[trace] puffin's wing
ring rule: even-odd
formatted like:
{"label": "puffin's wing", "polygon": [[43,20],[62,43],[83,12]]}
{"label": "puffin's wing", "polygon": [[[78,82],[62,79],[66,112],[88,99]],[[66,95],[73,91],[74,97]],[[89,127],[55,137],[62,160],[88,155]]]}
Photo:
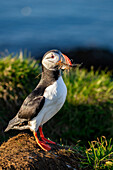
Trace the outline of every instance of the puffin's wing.
{"label": "puffin's wing", "polygon": [[[5,132],[11,129],[15,129],[15,125],[17,127],[18,125],[22,123],[30,120],[34,117],[39,113],[43,106],[45,101],[45,97],[43,95],[44,89],[38,88],[36,88],[36,89],[32,91],[30,95],[25,99],[20,109],[15,117],[11,120],[10,121],[6,129],[5,128]],[[21,128],[16,128],[19,129]]]}
{"label": "puffin's wing", "polygon": [[22,119],[25,119],[30,120],[36,116],[37,116],[38,112],[39,113],[43,106],[45,101],[45,97],[43,96],[38,96],[32,97],[32,95],[30,96],[28,96],[25,100],[20,109],[18,113],[18,117]]}

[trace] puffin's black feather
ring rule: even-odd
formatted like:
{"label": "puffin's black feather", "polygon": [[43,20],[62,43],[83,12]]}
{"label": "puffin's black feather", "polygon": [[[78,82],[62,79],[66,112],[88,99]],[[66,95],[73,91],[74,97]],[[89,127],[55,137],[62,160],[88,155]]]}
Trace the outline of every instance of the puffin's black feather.
{"label": "puffin's black feather", "polygon": [[22,119],[25,119],[30,120],[36,116],[37,116],[40,111],[41,110],[43,106],[45,101],[45,97],[43,96],[44,92],[44,91],[48,86],[53,84],[58,78],[60,74],[59,71],[60,70],[55,71],[51,71],[47,69],[43,66],[42,78],[41,79],[38,85],[29,95],[24,101],[18,113],[18,117]]}
{"label": "puffin's black feather", "polygon": [[[44,104],[45,100],[45,97],[41,96],[37,96],[37,97],[31,100],[30,101],[29,98],[26,98],[25,102],[23,104],[20,109],[18,113],[18,117],[22,119],[25,119],[30,120],[34,117],[37,116],[37,115],[42,108]],[[29,101],[28,103],[28,99]]]}

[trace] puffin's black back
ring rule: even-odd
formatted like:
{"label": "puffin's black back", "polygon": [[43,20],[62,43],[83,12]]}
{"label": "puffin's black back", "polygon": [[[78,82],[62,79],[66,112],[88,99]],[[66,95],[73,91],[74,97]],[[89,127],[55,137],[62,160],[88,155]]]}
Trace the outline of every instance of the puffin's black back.
{"label": "puffin's black back", "polygon": [[25,119],[30,120],[34,117],[38,115],[38,114],[42,108],[44,104],[45,100],[45,97],[43,95],[46,88],[51,85],[57,80],[60,75],[60,71],[58,70],[53,71],[51,70],[46,69],[43,65],[42,68],[42,76],[40,81],[36,88],[32,91],[24,101],[18,113],[18,117],[22,119]]}

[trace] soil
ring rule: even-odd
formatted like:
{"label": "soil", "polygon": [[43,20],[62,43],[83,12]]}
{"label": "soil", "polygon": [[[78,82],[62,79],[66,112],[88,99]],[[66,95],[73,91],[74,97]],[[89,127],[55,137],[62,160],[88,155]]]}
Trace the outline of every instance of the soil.
{"label": "soil", "polygon": [[34,138],[34,137],[29,134],[25,133],[21,133],[16,136],[11,138],[6,142],[3,143],[0,147],[0,170],[5,169],[17,169],[15,170],[22,169],[26,169],[33,170],[31,169],[52,170],[61,170],[72,169],[77,170],[81,169],[80,166],[80,156],[82,159],[82,156],[74,150],[72,150],[68,147],[61,146],[57,144],[58,145],[51,145],[52,149],[51,151],[47,152],[43,151],[37,144],[36,146],[36,142]]}

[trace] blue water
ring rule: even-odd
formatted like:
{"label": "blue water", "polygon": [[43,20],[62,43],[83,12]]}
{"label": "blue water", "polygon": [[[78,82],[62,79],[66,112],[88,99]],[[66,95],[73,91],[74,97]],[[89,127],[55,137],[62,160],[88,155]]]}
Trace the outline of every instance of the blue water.
{"label": "blue water", "polygon": [[0,0],[0,51],[4,51],[6,48],[10,52],[15,52],[17,51],[27,49],[37,56],[41,53],[47,49],[52,48],[67,49],[71,49],[74,47],[105,47],[113,50],[113,0],[56,0],[58,1],[50,0],[18,0],[20,1],[13,0],[7,1],[9,0]]}

